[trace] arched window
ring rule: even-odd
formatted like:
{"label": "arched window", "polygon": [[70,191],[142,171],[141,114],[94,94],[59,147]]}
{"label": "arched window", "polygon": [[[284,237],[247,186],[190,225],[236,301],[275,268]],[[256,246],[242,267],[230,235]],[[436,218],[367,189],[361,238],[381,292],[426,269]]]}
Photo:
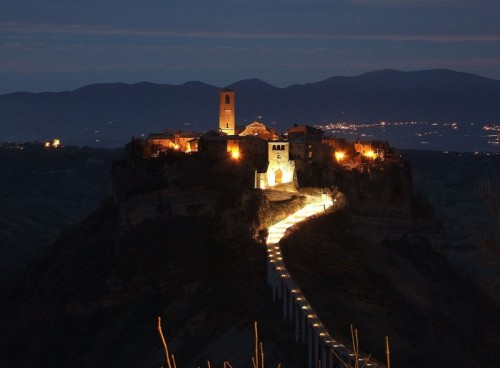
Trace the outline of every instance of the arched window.
{"label": "arched window", "polygon": [[227,95],[225,97],[225,104],[230,104],[230,97],[231,96]]}
{"label": "arched window", "polygon": [[285,150],[285,146],[283,145],[281,145],[281,150]]}
{"label": "arched window", "polygon": [[276,150],[276,145],[273,145],[272,148],[272,150]]}

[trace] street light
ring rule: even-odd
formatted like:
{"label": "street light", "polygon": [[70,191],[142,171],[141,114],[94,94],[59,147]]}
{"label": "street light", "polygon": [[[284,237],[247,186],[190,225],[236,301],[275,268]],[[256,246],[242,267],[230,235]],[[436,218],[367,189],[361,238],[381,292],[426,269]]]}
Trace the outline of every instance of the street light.
{"label": "street light", "polygon": [[338,162],[342,161],[345,157],[345,153],[340,151],[336,151],[335,153],[335,157],[337,161]]}

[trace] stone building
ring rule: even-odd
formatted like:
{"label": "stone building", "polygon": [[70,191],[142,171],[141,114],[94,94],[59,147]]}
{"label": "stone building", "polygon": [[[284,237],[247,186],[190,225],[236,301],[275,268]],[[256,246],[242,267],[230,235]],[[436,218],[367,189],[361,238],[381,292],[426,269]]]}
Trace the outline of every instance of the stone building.
{"label": "stone building", "polygon": [[235,92],[231,90],[227,89],[223,89],[219,94],[219,130],[227,135],[235,135]]}
{"label": "stone building", "polygon": [[196,152],[198,149],[198,141],[202,134],[203,133],[191,132],[182,132],[179,130],[167,130],[163,133],[152,133],[147,136],[147,143],[152,153],[159,153],[171,150],[176,150],[184,152]]}
{"label": "stone building", "polygon": [[271,129],[261,123],[255,121],[245,127],[238,135],[243,136],[256,136],[262,139],[267,140],[276,140],[280,137],[276,133],[274,129]]}
{"label": "stone building", "polygon": [[290,144],[286,141],[268,141],[268,148],[267,167],[262,172],[256,171],[255,178],[255,188],[266,189],[272,187],[278,184],[286,183],[290,183],[294,181],[295,169],[295,162],[289,158]]}
{"label": "stone building", "polygon": [[287,131],[287,136],[290,143],[290,159],[300,159],[307,163],[323,163],[333,158],[333,149],[329,146],[323,143],[323,130],[306,125],[296,125]]}
{"label": "stone building", "polygon": [[388,142],[378,141],[377,140],[371,141],[362,141],[358,140],[354,142],[354,148],[356,152],[365,157],[371,159],[376,159],[383,160],[386,155],[389,151],[389,146]]}

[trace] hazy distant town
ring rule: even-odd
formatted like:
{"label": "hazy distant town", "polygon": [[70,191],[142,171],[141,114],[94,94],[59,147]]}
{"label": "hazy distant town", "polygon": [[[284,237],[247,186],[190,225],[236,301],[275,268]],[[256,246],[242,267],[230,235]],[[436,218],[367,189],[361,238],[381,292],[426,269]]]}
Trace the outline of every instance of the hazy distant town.
{"label": "hazy distant town", "polygon": [[328,123],[316,126],[333,135],[341,137],[360,137],[371,139],[389,140],[399,147],[404,148],[434,150],[453,150],[453,147],[457,147],[459,143],[467,146],[468,150],[476,152],[489,150],[496,151],[500,146],[500,124],[476,124],[482,127],[480,133],[476,133],[475,123],[464,124],[457,122],[451,122],[445,123],[421,121],[387,122],[381,122],[369,124],[361,123]]}

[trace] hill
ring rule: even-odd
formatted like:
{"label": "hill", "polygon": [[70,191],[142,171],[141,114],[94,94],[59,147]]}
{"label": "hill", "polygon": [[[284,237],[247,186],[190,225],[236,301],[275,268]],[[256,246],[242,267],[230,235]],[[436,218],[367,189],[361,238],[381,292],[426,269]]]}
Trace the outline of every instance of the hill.
{"label": "hill", "polygon": [[[413,72],[403,72],[391,70],[382,70],[351,77],[335,77],[315,83],[278,88],[257,79],[242,80],[227,87],[237,90],[237,124],[249,123],[256,119],[281,130],[295,123],[319,124],[325,122],[349,121],[354,122],[399,121],[433,121],[442,122],[453,121],[483,123],[496,122],[500,113],[500,81],[448,70],[433,70]],[[160,85],[151,83],[125,84],[94,84],[72,91],[53,93],[36,93],[18,92],[0,96],[0,141],[22,141],[39,140],[58,137],[69,143],[119,146],[130,140],[131,136],[139,136],[168,128],[175,129],[203,131],[215,128],[218,120],[217,103],[219,87],[197,82],[189,82],[182,85]]]}
{"label": "hill", "polygon": [[[108,198],[92,215],[58,239],[42,261],[31,265],[22,287],[0,309],[0,343],[7,353],[0,356],[2,366],[129,366],[161,366],[163,355],[155,327],[158,314],[165,320],[167,339],[179,366],[195,367],[210,359],[215,367],[228,358],[234,366],[250,366],[252,321],[259,321],[270,366],[303,367],[306,354],[305,346],[294,344],[292,327],[282,322],[282,307],[274,302],[266,284],[264,247],[252,237],[266,219],[276,219],[300,200],[300,196],[273,204],[268,202],[262,192],[247,189],[243,165],[189,155],[141,161],[117,160],[113,168],[115,200]],[[495,313],[483,302],[488,299],[442,255],[440,226],[426,202],[411,197],[411,176],[409,163],[397,162],[362,171],[299,169],[299,182],[334,184],[347,195],[348,210],[310,220],[290,231],[283,243],[285,262],[330,330],[347,335],[348,324],[352,322],[360,329],[361,348],[383,361],[383,335],[390,334],[395,364],[407,367],[425,367],[437,362],[481,366],[495,366]],[[181,214],[178,210],[182,205],[187,210]]]}

